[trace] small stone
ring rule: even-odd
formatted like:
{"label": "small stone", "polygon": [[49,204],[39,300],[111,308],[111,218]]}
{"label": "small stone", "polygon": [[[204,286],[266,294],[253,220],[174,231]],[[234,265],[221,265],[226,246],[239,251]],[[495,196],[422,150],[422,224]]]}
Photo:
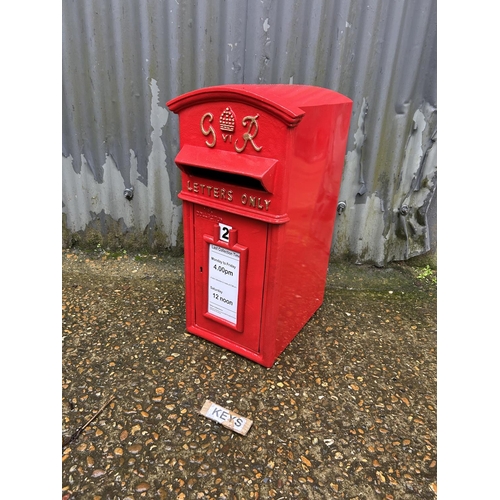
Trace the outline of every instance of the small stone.
{"label": "small stone", "polygon": [[140,482],[136,487],[136,491],[140,493],[144,492],[150,489],[150,484],[146,482]]}
{"label": "small stone", "polygon": [[96,478],[101,477],[107,473],[102,469],[95,469],[92,473],[91,477]]}
{"label": "small stone", "polygon": [[142,445],[138,443],[137,443],[128,447],[127,449],[129,453],[136,454],[140,452],[142,448]]}
{"label": "small stone", "polygon": [[127,439],[128,435],[129,434],[127,430],[123,430],[120,434],[119,438],[120,440],[121,441],[125,441],[123,440]]}

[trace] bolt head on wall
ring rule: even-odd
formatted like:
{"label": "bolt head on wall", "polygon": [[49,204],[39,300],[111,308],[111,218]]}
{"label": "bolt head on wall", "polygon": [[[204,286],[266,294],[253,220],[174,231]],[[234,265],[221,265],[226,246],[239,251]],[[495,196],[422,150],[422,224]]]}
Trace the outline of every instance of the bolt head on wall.
{"label": "bolt head on wall", "polygon": [[127,200],[132,200],[132,199],[134,195],[134,188],[132,187],[128,188],[127,187],[124,191],[124,195]]}

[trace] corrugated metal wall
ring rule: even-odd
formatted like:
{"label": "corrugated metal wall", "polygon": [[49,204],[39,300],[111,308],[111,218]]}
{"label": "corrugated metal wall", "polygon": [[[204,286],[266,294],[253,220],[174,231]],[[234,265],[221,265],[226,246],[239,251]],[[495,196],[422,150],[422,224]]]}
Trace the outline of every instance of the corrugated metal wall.
{"label": "corrugated metal wall", "polygon": [[[227,83],[290,83],[315,85],[333,89],[354,100],[349,142],[340,196],[346,207],[337,217],[332,249],[335,256],[381,265],[435,250],[436,214],[435,210],[437,105],[436,100],[436,0],[141,0],[63,0],[63,179],[63,233],[66,246],[78,242],[113,247],[147,246],[153,249],[181,247],[181,204],[177,197],[181,179],[173,160],[179,147],[177,116],[166,110],[165,101],[196,88]],[[133,199],[124,197],[125,190],[133,188]]]}

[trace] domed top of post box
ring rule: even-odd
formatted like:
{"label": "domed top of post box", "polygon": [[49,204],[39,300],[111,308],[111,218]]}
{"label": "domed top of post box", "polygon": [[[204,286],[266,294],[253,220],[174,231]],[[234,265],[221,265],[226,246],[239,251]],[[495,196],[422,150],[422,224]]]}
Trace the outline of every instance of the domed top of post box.
{"label": "domed top of post box", "polygon": [[305,113],[303,107],[336,104],[350,102],[348,98],[334,91],[316,86],[284,84],[232,84],[208,87],[186,93],[175,98],[166,103],[169,109],[177,114],[184,109],[201,103],[225,100],[230,100],[251,105],[277,117],[290,127],[296,126],[300,121]]}

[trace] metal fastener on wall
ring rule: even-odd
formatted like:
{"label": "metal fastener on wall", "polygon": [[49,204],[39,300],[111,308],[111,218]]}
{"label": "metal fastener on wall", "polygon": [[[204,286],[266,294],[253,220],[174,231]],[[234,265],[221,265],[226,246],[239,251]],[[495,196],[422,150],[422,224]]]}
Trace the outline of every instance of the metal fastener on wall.
{"label": "metal fastener on wall", "polygon": [[337,206],[337,212],[339,215],[345,211],[346,207],[346,203],[344,201],[340,201]]}
{"label": "metal fastener on wall", "polygon": [[131,200],[133,198],[134,194],[134,188],[132,187],[128,188],[127,187],[124,191],[124,195],[127,200]]}
{"label": "metal fastener on wall", "polygon": [[398,211],[401,216],[405,216],[407,215],[409,211],[409,207],[406,205],[402,205],[399,209]]}

